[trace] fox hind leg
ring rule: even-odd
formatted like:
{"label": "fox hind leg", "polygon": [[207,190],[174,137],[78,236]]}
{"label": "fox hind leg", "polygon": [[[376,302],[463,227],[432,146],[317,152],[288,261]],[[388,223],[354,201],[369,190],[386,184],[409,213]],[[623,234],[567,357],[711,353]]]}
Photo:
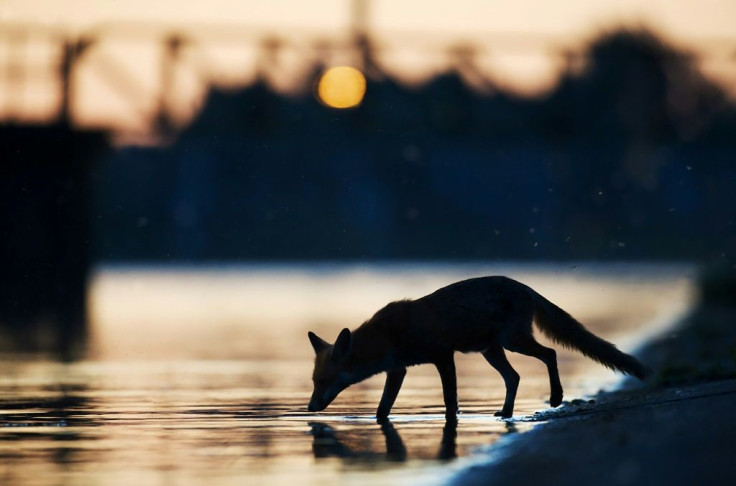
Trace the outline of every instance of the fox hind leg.
{"label": "fox hind leg", "polygon": [[562,403],[563,395],[563,391],[560,380],[557,365],[556,352],[552,349],[541,345],[529,334],[518,334],[503,345],[508,350],[536,358],[542,361],[547,367],[549,375],[550,385],[550,405],[555,408]]}

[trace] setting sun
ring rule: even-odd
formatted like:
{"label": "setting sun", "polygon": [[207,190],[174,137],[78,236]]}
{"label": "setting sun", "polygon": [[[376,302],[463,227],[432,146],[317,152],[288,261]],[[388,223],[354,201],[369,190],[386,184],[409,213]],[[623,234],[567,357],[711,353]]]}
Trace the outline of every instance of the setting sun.
{"label": "setting sun", "polygon": [[321,77],[318,86],[318,96],[320,101],[329,107],[341,109],[354,107],[361,103],[366,90],[366,80],[363,74],[357,69],[347,66],[339,66],[328,69]]}

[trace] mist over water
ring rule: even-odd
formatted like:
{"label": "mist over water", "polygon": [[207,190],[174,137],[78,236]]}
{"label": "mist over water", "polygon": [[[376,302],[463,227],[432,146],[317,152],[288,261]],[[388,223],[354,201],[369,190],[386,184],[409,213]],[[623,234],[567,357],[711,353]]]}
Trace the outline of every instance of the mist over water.
{"label": "mist over water", "polygon": [[[476,451],[505,435],[524,432],[531,426],[522,422],[504,422],[492,416],[504,401],[502,378],[478,355],[457,355],[460,420],[456,431],[445,428],[439,376],[431,365],[410,368],[392,414],[392,425],[382,427],[375,423],[375,412],[383,385],[383,376],[374,377],[343,392],[323,414],[305,412],[311,390],[312,350],[305,335],[309,329],[332,341],[342,327],[356,328],[390,300],[419,297],[454,281],[481,275],[504,274],[526,283],[574,315],[592,331],[630,352],[643,337],[660,332],[689,306],[692,269],[687,266],[575,264],[526,265],[506,264],[421,265],[417,264],[352,265],[343,264],[182,267],[102,267],[95,273],[88,295],[91,340],[85,359],[64,363],[31,356],[0,356],[0,481],[9,484],[265,484],[396,484],[405,480],[438,479],[471,460]],[[620,377],[591,361],[556,347],[566,400],[579,398],[615,383]],[[517,418],[547,408],[548,379],[542,362],[509,353],[509,359],[522,377],[515,412]]]}

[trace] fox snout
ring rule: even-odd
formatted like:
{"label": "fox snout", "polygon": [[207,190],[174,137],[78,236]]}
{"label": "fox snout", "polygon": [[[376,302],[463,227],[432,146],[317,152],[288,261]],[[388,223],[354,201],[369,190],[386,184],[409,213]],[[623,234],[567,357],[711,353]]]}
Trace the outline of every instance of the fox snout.
{"label": "fox snout", "polygon": [[318,401],[314,399],[311,399],[307,407],[308,412],[316,412],[324,410],[326,408],[323,404]]}
{"label": "fox snout", "polygon": [[318,412],[326,409],[328,405],[332,402],[333,397],[325,396],[325,392],[320,390],[315,390],[315,392],[313,393],[307,406],[307,410],[310,412]]}

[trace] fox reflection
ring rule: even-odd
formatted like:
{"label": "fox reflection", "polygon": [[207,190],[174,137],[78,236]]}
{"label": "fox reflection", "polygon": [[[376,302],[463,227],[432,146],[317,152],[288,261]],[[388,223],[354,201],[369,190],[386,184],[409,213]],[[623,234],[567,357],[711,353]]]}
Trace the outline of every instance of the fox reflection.
{"label": "fox reflection", "polygon": [[[348,445],[349,439],[344,438],[347,434],[338,432],[328,424],[321,422],[309,422],[313,439],[313,453],[316,458],[336,457],[347,460],[354,461],[376,462],[380,461],[397,462],[403,462],[407,460],[407,450],[400,435],[390,420],[380,421],[380,428],[385,440],[385,452],[381,452],[361,449]],[[457,456],[456,449],[457,421],[447,421],[444,427],[439,448],[435,458],[442,460],[452,459]]]}

